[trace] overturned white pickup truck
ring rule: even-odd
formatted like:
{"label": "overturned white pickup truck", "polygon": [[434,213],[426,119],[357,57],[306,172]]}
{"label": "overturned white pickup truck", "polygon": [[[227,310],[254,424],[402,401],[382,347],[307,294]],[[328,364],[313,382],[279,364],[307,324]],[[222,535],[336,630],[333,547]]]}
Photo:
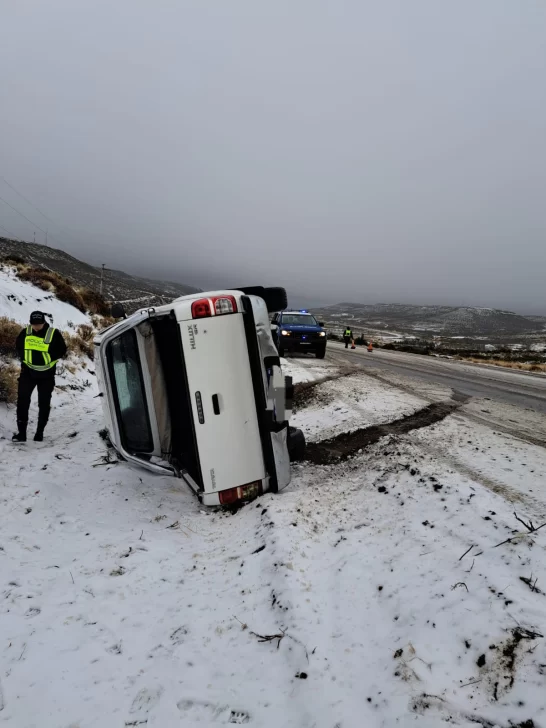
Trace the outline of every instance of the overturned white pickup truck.
{"label": "overturned white pickup truck", "polygon": [[[104,415],[112,444],[120,455],[129,462],[157,473],[178,475],[188,483],[205,505],[229,505],[253,499],[268,490],[279,491],[290,482],[290,458],[302,457],[305,446],[304,434],[288,425],[293,390],[291,378],[282,376],[278,354],[272,338],[268,313],[284,309],[287,305],[285,289],[255,287],[187,295],[161,307],[141,310],[101,332],[95,339],[95,362]],[[117,318],[125,315],[119,304],[112,311]]]}

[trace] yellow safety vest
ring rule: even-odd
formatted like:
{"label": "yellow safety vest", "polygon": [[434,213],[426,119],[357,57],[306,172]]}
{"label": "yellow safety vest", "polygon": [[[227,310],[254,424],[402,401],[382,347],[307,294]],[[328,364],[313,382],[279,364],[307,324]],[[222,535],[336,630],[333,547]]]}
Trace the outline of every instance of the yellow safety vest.
{"label": "yellow safety vest", "polygon": [[344,336],[347,337],[351,336],[351,332],[352,333],[350,329],[346,329],[345,332]]}
{"label": "yellow safety vest", "polygon": [[[26,366],[35,371],[45,371],[54,367],[58,360],[52,360],[49,354],[49,348],[56,329],[49,327],[44,337],[35,336],[31,326],[32,325],[28,325],[26,331],[24,351],[24,362]],[[41,352],[43,358],[44,364],[40,365],[33,364],[32,357],[32,351],[37,351]]]}

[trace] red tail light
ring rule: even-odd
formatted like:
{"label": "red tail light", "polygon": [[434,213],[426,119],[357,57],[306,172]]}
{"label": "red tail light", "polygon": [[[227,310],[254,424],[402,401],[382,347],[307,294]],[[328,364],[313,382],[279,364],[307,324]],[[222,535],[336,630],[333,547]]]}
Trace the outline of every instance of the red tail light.
{"label": "red tail light", "polygon": [[198,318],[211,317],[211,309],[209,299],[200,299],[192,303],[192,318],[194,319]]}
{"label": "red tail light", "polygon": [[241,501],[250,501],[263,494],[262,481],[256,481],[246,485],[225,490],[219,492],[219,500],[221,505],[231,505]]}
{"label": "red tail light", "polygon": [[210,317],[214,315],[222,315],[226,314],[237,313],[237,306],[235,298],[230,295],[212,297],[209,299],[206,298],[200,299],[192,303],[192,319]]}

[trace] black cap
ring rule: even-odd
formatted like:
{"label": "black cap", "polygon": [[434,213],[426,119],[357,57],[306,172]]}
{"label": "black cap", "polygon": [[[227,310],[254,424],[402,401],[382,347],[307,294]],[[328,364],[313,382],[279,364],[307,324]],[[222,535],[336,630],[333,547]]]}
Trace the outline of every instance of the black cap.
{"label": "black cap", "polygon": [[35,311],[31,313],[30,318],[30,323],[33,324],[44,324],[46,321],[44,313],[40,311]]}

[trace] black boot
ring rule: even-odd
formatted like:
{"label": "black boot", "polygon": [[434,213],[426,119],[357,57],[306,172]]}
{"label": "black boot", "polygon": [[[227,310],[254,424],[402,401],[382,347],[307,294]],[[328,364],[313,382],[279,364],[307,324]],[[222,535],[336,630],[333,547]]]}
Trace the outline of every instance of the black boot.
{"label": "black boot", "polygon": [[44,429],[39,427],[38,427],[35,434],[33,439],[37,442],[41,442],[43,441],[43,437]]}
{"label": "black boot", "polygon": [[17,426],[18,424],[18,432],[13,435],[12,441],[19,442],[26,442],[27,438],[27,423],[21,422],[18,421]]}

